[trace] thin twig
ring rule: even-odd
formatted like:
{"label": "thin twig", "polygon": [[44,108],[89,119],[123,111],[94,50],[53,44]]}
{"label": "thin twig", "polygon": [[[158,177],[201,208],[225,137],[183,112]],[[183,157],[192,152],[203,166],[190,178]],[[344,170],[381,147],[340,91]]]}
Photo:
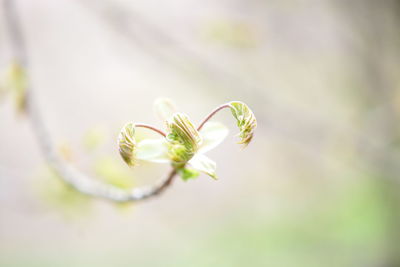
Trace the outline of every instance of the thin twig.
{"label": "thin twig", "polygon": [[[12,53],[17,64],[19,64],[26,74],[27,86],[26,91],[27,113],[30,118],[33,131],[36,137],[44,156],[54,171],[67,183],[83,194],[118,202],[135,201],[143,200],[157,195],[164,191],[171,183],[176,175],[176,170],[172,169],[167,176],[167,178],[157,184],[147,187],[135,188],[128,190],[124,190],[119,188],[102,182],[98,179],[92,179],[85,175],[63,160],[58,154],[54,146],[50,135],[44,120],[37,106],[34,96],[32,84],[29,81],[29,71],[26,45],[21,29],[17,11],[15,0],[3,0],[3,4],[5,13],[5,18],[12,48]],[[161,131],[156,131],[164,136],[166,135]]]}
{"label": "thin twig", "polygon": [[200,131],[206,122],[209,120],[217,113],[221,110],[225,108],[229,108],[231,106],[228,104],[224,104],[220,106],[213,110],[210,114],[205,117],[198,127],[197,130]]}

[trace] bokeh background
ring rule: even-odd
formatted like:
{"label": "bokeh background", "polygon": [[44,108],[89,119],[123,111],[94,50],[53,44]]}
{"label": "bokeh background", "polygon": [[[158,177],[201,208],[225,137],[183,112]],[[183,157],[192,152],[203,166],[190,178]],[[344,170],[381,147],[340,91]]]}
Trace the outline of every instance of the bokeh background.
{"label": "bokeh background", "polygon": [[[215,181],[205,176],[186,182],[179,179],[161,196],[143,203],[119,205],[83,196],[64,185],[46,166],[35,139],[27,116],[16,112],[12,93],[3,88],[0,95],[0,266],[61,266],[75,267],[98,266],[354,266],[400,266],[400,185],[399,168],[400,62],[400,1],[346,0],[223,0],[219,1],[89,0],[17,0],[17,4],[31,62],[30,74],[40,108],[61,154],[83,171],[107,182],[124,188],[152,183],[167,170],[168,166],[145,163],[133,170],[124,165],[118,154],[116,138],[121,127],[128,121],[139,121],[163,126],[153,114],[153,101],[159,97],[169,97],[195,121],[199,121],[216,106],[231,100],[242,100],[254,110],[259,125],[253,142],[243,151],[235,143],[237,130],[229,111],[222,112],[214,119],[227,123],[232,133],[226,141],[208,155],[218,163],[219,180]],[[9,39],[3,20],[5,9],[0,9],[0,71],[5,73],[11,60]],[[147,131],[137,133],[144,137]]]}

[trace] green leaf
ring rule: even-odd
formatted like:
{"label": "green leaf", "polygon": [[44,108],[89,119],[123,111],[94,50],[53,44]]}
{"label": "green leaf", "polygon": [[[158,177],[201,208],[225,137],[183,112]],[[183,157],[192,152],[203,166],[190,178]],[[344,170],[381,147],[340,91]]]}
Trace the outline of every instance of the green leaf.
{"label": "green leaf", "polygon": [[170,160],[168,156],[168,147],[167,143],[165,139],[146,139],[138,143],[137,147],[136,156],[137,159],[148,161],[159,163],[168,163]]}
{"label": "green leaf", "polygon": [[229,103],[230,108],[233,115],[236,118],[237,122],[237,126],[239,127],[240,131],[239,135],[241,139],[242,140],[238,143],[240,144],[244,144],[245,146],[249,144],[253,137],[254,131],[257,126],[257,122],[254,114],[247,105],[242,102],[238,101],[233,101]]}
{"label": "green leaf", "polygon": [[182,179],[182,180],[186,181],[192,179],[194,179],[198,177],[200,173],[196,170],[191,168],[180,168],[178,171]]}
{"label": "green leaf", "polygon": [[201,153],[206,153],[206,152],[211,150],[217,146],[225,139],[229,132],[228,128],[221,123],[217,122],[206,122],[200,132],[201,136],[202,136],[203,142],[198,152]]}
{"label": "green leaf", "polygon": [[214,179],[217,179],[216,170],[216,163],[207,157],[202,154],[197,154],[188,162],[193,168],[204,173],[208,175]]}
{"label": "green leaf", "polygon": [[163,121],[167,121],[177,110],[175,105],[170,99],[166,98],[158,98],[154,103],[154,111],[159,118]]}

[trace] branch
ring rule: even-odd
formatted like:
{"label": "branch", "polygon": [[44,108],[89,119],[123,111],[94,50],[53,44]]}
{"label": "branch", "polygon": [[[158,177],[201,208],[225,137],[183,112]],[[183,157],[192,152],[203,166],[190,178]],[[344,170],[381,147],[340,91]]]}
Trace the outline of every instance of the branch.
{"label": "branch", "polygon": [[[66,162],[59,156],[54,146],[46,124],[41,114],[34,97],[34,91],[32,85],[29,81],[29,68],[26,45],[21,29],[15,0],[3,0],[3,4],[5,13],[5,20],[12,47],[12,53],[15,61],[25,72],[27,84],[26,93],[26,112],[30,119],[33,132],[45,158],[53,170],[68,184],[83,194],[118,202],[137,201],[153,197],[163,192],[172,182],[176,174],[176,170],[172,169],[164,180],[152,186],[124,190],[119,188],[102,182],[98,179],[93,179],[82,173]],[[152,127],[158,133],[165,136],[165,133]],[[139,126],[149,128],[148,125],[141,125]]]}

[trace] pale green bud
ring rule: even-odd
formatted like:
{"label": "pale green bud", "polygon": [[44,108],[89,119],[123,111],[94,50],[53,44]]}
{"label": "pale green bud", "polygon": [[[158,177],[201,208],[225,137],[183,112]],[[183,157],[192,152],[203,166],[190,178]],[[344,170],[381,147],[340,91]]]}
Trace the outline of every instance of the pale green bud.
{"label": "pale green bud", "polygon": [[135,131],[134,124],[132,123],[127,123],[121,130],[121,131],[118,137],[119,152],[124,161],[130,166],[134,166],[136,162],[135,157],[137,147],[136,145],[136,141],[134,137]]}
{"label": "pale green bud", "polygon": [[242,140],[238,143],[240,144],[244,144],[245,146],[249,144],[253,137],[255,128],[257,127],[257,122],[254,114],[247,105],[242,102],[238,101],[233,101],[229,103],[229,105],[232,113],[235,118],[236,118],[238,127],[240,131],[239,136]]}
{"label": "pale green bud", "polygon": [[172,161],[176,163],[184,163],[191,159],[198,150],[202,140],[199,133],[189,119],[188,116],[182,113],[176,113],[167,121],[167,125],[169,132],[167,139],[169,146],[169,155]]}

